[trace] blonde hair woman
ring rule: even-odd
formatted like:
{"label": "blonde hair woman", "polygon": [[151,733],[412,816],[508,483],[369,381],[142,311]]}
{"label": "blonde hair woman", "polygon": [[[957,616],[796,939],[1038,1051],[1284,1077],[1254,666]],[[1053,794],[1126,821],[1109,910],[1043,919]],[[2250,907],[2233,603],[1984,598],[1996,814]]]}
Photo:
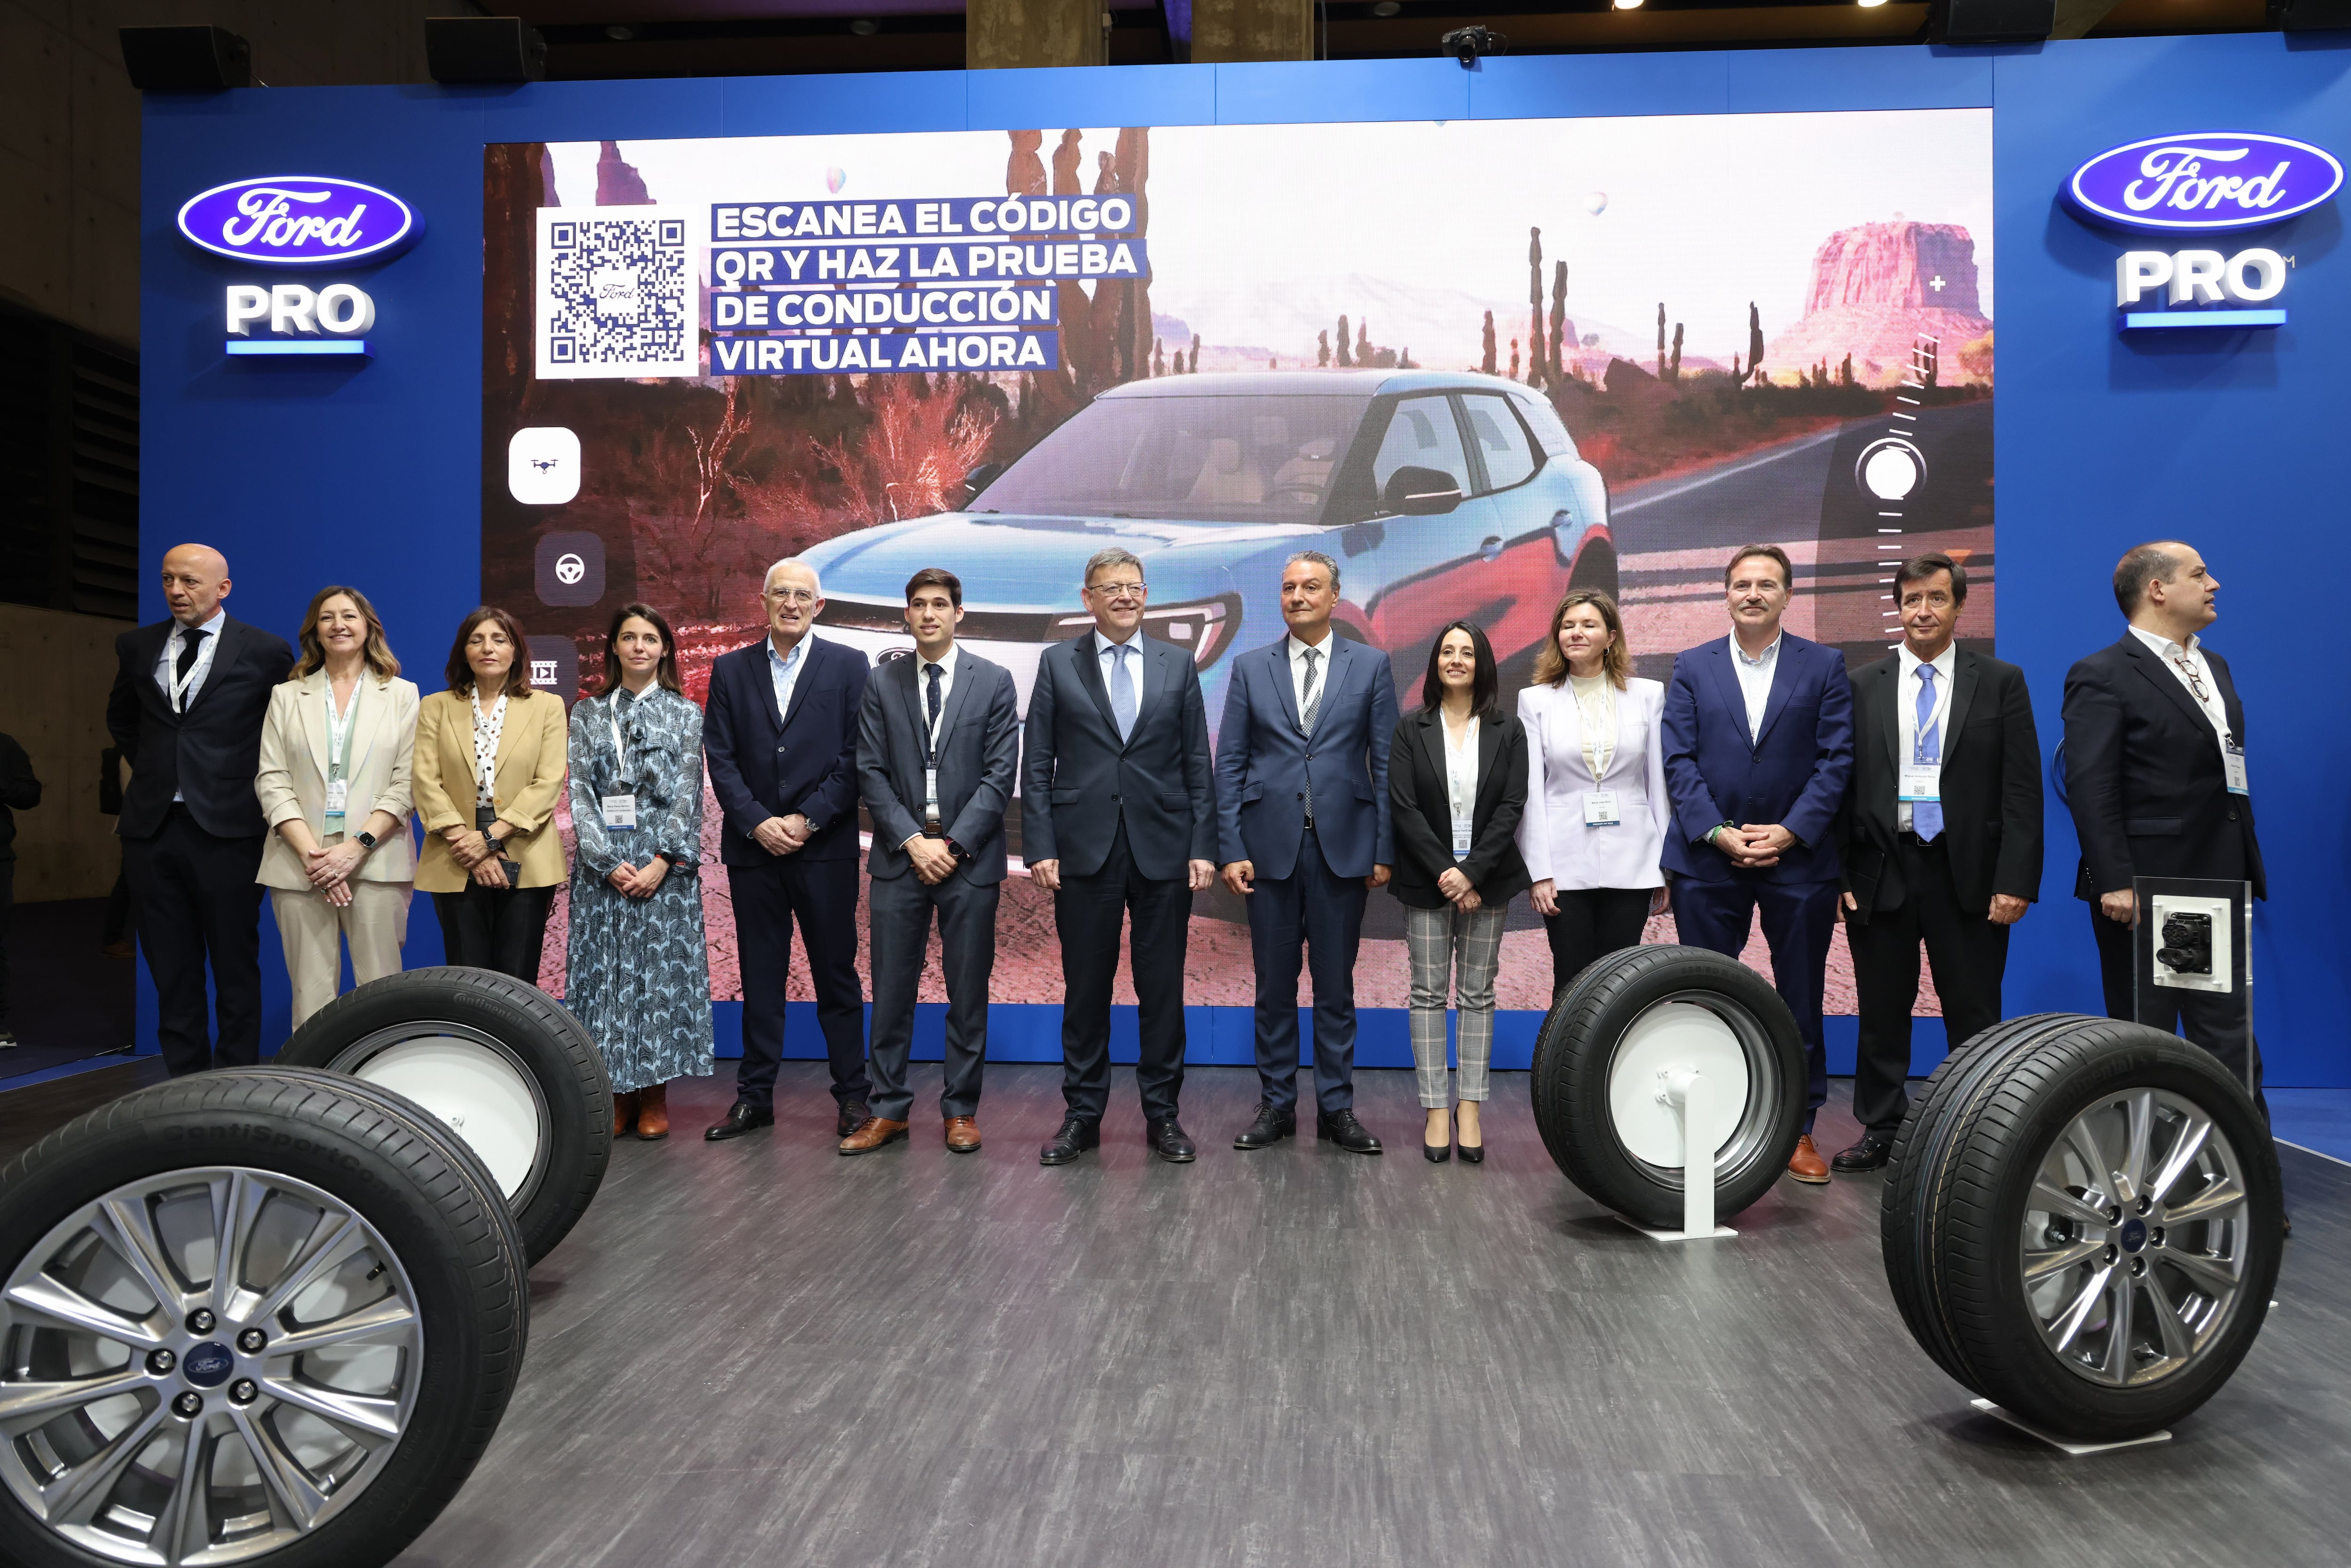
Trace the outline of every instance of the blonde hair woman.
{"label": "blonde hair woman", "polygon": [[549,904],[566,875],[565,851],[550,821],[567,778],[567,725],[561,699],[531,689],[523,631],[507,612],[485,605],[461,622],[444,672],[449,689],[422,699],[414,770],[415,807],[426,831],[416,885],[433,894],[449,964],[492,968],[536,985]]}
{"label": "blonde hair woman", "polygon": [[1561,600],[1534,669],[1535,684],[1520,694],[1517,713],[1526,730],[1530,779],[1517,840],[1531,882],[1531,901],[1543,916],[1552,956],[1555,994],[1597,956],[1640,943],[1646,919],[1666,906],[1660,860],[1671,809],[1664,781],[1661,724],[1666,688],[1661,683],[1634,676],[1621,614],[1612,596],[1595,590],[1573,590]]}
{"label": "blonde hair woman", "polygon": [[263,727],[255,789],[270,829],[256,880],[269,890],[292,986],[293,1023],[298,1028],[339,991],[343,946],[348,944],[355,981],[360,985],[400,970],[414,875],[414,856],[407,827],[412,803],[412,767],[420,700],[416,685],[402,678],[373,606],[358,589],[337,585],[321,589],[310,601],[299,635],[300,655],[287,681],[273,691]]}

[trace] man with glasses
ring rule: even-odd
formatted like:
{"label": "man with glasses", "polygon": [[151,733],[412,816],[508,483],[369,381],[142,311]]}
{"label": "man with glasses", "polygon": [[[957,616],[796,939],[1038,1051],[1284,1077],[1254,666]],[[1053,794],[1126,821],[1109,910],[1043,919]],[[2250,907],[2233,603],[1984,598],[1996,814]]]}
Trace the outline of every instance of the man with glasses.
{"label": "man with glasses", "polygon": [[1053,894],[1063,969],[1064,1122],[1039,1154],[1043,1166],[1065,1165],[1097,1145],[1108,1099],[1110,1009],[1122,923],[1132,916],[1131,960],[1141,1035],[1136,1077],[1151,1148],[1169,1162],[1191,1162],[1197,1152],[1177,1119],[1186,1042],[1182,995],[1192,893],[1207,888],[1215,873],[1216,806],[1203,695],[1191,655],[1168,643],[1140,634],[1148,593],[1140,559],[1114,547],[1097,553],[1087,564],[1082,595],[1095,626],[1073,640],[1049,647],[1039,663],[1026,721],[1022,784],[1022,853],[1036,885]]}
{"label": "man with glasses", "polygon": [[2217,583],[2197,550],[2179,541],[2155,541],[2126,552],[2114,571],[2114,593],[2129,626],[2120,641],[2078,662],[2066,675],[2064,702],[2065,791],[2082,850],[2075,895],[2089,904],[2108,1015],[2169,1030],[2183,1024],[2187,1039],[2210,1051],[2251,1089],[2267,1116],[2257,1047],[2249,1033],[2243,996],[2161,988],[2144,1009],[2135,1007],[2133,932],[2138,876],[2251,883],[2254,898],[2267,897],[2245,767],[2245,714],[2225,661],[2198,636],[2217,618]]}
{"label": "man with glasses", "polygon": [[858,834],[856,753],[860,710],[870,668],[862,654],[810,634],[825,601],[816,570],[789,558],[769,568],[761,592],[768,636],[714,661],[703,730],[710,787],[722,810],[721,859],[728,873],[743,993],[743,1049],[736,1103],[705,1137],[723,1141],[773,1124],[772,1096],[782,1052],[792,922],[797,919],[811,974],[837,1107],[834,1138],[845,1138],[867,1119],[862,991],[857,972]]}

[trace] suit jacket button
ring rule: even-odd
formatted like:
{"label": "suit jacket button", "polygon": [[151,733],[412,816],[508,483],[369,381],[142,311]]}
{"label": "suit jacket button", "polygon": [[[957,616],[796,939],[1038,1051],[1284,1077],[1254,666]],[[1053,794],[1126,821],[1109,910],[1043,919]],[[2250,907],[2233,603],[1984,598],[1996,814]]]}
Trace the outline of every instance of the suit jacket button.
{"label": "suit jacket button", "polygon": [[1294,798],[1302,801],[1305,798],[1303,791],[1299,791]]}
{"label": "suit jacket button", "polygon": [[2229,811],[2229,816],[2230,820],[2234,821],[2238,820],[2239,814],[2237,809],[2231,808]]}

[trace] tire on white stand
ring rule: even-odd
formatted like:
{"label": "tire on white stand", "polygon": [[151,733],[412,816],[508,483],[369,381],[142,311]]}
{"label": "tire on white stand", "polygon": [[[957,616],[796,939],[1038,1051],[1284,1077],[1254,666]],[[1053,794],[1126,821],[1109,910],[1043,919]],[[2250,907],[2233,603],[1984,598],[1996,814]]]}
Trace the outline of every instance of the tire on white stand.
{"label": "tire on white stand", "polygon": [[528,1279],[509,1211],[449,1134],[419,1108],[333,1074],[265,1069],[204,1073],[137,1092],[72,1122],[0,1170],[0,1561],[42,1568],[200,1561],[274,1568],[374,1568],[397,1555],[446,1506],[487,1446],[515,1385],[528,1331]]}
{"label": "tire on white stand", "polygon": [[456,1129],[493,1173],[514,1211],[528,1259],[534,1264],[552,1250],[586,1211],[602,1179],[611,1155],[611,1091],[601,1054],[575,1017],[535,986],[493,970],[447,967],[410,970],[373,981],[339,998],[303,1023],[274,1061],[359,1076],[415,1101]]}
{"label": "tire on white stand", "polygon": [[1593,1199],[1643,1226],[1677,1230],[1683,1221],[1684,1181],[1677,1114],[1656,1098],[1666,1070],[1693,1066],[1706,1075],[1718,1104],[1737,1108],[1714,1155],[1717,1219],[1738,1214],[1766,1192],[1784,1171],[1801,1132],[1806,1062],[1792,1015],[1767,981],[1738,961],[1702,948],[1646,945],[1609,955],[1584,969],[1556,999],[1539,1037],[1531,1077],[1534,1113],[1546,1146],[1566,1176]]}
{"label": "tire on white stand", "polygon": [[2252,1097],[2209,1052],[2171,1034],[2131,1022],[2079,1017],[2016,1020],[1977,1037],[1914,1104],[1898,1139],[1880,1216],[1887,1277],[1915,1337],[1959,1383],[2026,1421],[2073,1441],[2121,1442],[2167,1427],[2189,1414],[2220,1389],[2249,1351],[2262,1324],[2283,1249],[2282,1186],[2274,1145]]}

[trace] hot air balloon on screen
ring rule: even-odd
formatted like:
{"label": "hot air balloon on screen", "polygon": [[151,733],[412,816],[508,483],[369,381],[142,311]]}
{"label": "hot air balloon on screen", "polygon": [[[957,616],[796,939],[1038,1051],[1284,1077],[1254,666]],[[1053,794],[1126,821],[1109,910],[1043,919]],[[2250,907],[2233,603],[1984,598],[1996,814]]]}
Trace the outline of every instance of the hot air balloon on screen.
{"label": "hot air balloon on screen", "polygon": [[1604,211],[1610,199],[1605,192],[1593,191],[1586,193],[1583,199],[1583,209],[1589,215],[1597,216]]}
{"label": "hot air balloon on screen", "polygon": [[838,167],[831,167],[827,170],[825,179],[829,192],[836,194],[843,188],[847,178],[845,171]]}

